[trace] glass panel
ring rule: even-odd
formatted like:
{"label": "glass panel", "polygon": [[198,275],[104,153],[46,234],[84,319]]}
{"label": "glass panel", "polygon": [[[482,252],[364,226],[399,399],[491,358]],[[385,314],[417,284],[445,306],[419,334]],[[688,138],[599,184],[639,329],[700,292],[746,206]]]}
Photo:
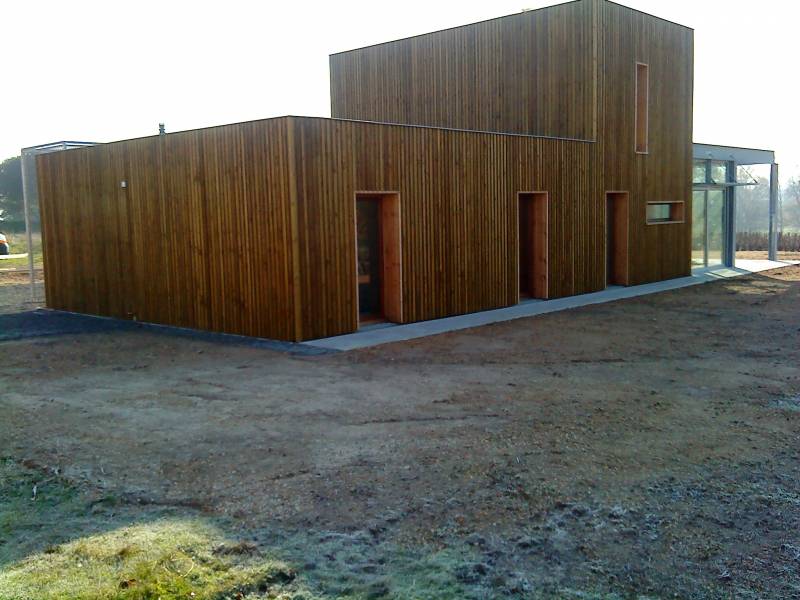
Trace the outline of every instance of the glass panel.
{"label": "glass panel", "polygon": [[692,249],[691,262],[692,266],[705,266],[705,248],[706,244],[705,229],[705,191],[694,191],[692,202]]}
{"label": "glass panel", "polygon": [[706,183],[706,160],[695,160],[693,164],[693,183]]}
{"label": "glass panel", "polygon": [[716,183],[724,183],[728,181],[727,176],[728,167],[728,163],[721,161],[711,161],[710,174],[711,182]]}
{"label": "glass panel", "polygon": [[713,266],[723,264],[724,233],[723,212],[725,196],[723,190],[708,190],[707,195],[707,221],[708,243],[708,266]]}
{"label": "glass panel", "polygon": [[657,222],[670,221],[671,219],[671,209],[672,205],[667,203],[662,204],[648,204],[647,209],[646,218],[649,223]]}

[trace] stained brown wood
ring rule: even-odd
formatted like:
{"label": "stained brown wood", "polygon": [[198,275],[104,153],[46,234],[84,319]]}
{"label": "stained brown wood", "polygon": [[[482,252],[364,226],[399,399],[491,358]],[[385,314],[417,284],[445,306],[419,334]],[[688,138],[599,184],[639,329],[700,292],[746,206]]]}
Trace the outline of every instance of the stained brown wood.
{"label": "stained brown wood", "polygon": [[380,221],[382,286],[381,293],[383,318],[389,322],[402,323],[402,265],[400,200],[398,194],[382,194],[380,198]]}
{"label": "stained brown wood", "polygon": [[595,139],[595,66],[593,52],[593,2],[571,2],[556,6],[517,14],[332,55],[330,59],[331,83],[331,115],[336,118],[422,125],[471,130],[529,134],[582,139]]}
{"label": "stained brown wood", "polygon": [[60,152],[38,157],[47,301],[51,308],[202,329],[283,339],[299,339],[295,309],[287,119],[275,119],[139,139]]}
{"label": "stained brown wood", "polygon": [[[429,125],[472,130],[581,138],[595,142],[594,151],[602,163],[601,182],[591,210],[579,205],[565,209],[574,212],[568,229],[551,231],[564,253],[567,236],[581,234],[581,254],[588,254],[604,244],[604,222],[591,227],[583,224],[593,216],[603,219],[604,189],[630,190],[631,231],[630,284],[638,284],[690,274],[690,219],[659,228],[647,227],[646,204],[653,201],[690,201],[693,73],[693,30],[605,0],[582,0],[333,55],[330,60],[332,116],[344,118]],[[561,289],[572,278],[579,283],[575,294],[604,286],[603,273],[586,273],[587,263],[577,263],[572,274],[557,268],[550,283]],[[561,172],[567,178],[580,167],[576,166]],[[637,152],[637,133],[645,145]],[[558,163],[543,168],[561,169]]]}
{"label": "stained brown wood", "polygon": [[[626,249],[617,269],[631,285],[689,274],[691,220],[647,226],[647,202],[687,202],[691,193],[692,30],[601,0],[580,1],[332,57],[333,113],[360,119],[412,120],[420,125],[385,124],[341,119],[286,117],[158,136],[48,154],[38,158],[48,306],[80,312],[288,340],[303,340],[351,332],[359,328],[355,241],[355,194],[371,190],[395,193],[396,205],[386,204],[385,220],[400,224],[383,235],[400,240],[384,259],[395,270],[399,298],[383,310],[396,321],[411,322],[513,305],[519,301],[519,193],[530,189],[547,193],[546,236],[537,235],[546,264],[546,296],[552,298],[597,291],[606,287],[607,224],[606,190],[626,190]],[[636,153],[636,63],[648,64],[648,152]],[[531,133],[579,137],[587,141],[536,137]]]}
{"label": "stained brown wood", "polygon": [[[606,190],[629,190],[630,235],[629,240],[629,284],[634,285],[690,275],[691,215],[684,222],[657,226],[647,226],[646,204],[653,201],[691,201],[693,61],[693,30],[610,2],[596,0],[598,12],[598,53],[600,60],[598,75],[600,125],[597,140],[604,165],[603,184]],[[648,145],[647,154],[635,154],[636,62],[648,65],[649,94]]]}
{"label": "stained brown wood", "polygon": [[630,282],[629,269],[630,260],[629,255],[630,223],[629,206],[629,192],[608,192],[606,198],[607,242],[606,246],[607,256],[607,267],[606,278],[607,284],[627,286]]}
{"label": "stained brown wood", "polygon": [[[603,195],[594,144],[553,139],[301,117],[293,118],[297,159],[300,271],[315,273],[302,292],[303,334],[311,338],[354,331],[358,326],[355,244],[352,231],[355,218],[354,194],[361,191],[396,190],[400,205],[402,270],[402,322],[411,322],[513,305],[518,302],[517,209],[518,191],[531,189],[549,192],[548,297],[560,297],[604,288],[603,236],[593,248],[583,242],[603,221],[604,206],[593,199]],[[569,170],[573,176],[562,178],[562,170]]]}
{"label": "stained brown wood", "polygon": [[548,194],[544,192],[519,193],[519,210],[518,214],[519,228],[518,242],[519,244],[520,298],[548,299],[549,295],[548,290]]}

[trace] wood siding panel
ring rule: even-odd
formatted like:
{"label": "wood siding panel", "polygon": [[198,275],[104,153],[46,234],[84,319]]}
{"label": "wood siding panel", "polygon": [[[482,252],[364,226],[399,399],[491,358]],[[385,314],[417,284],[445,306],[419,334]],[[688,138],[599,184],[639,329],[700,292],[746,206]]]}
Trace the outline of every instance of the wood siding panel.
{"label": "wood siding panel", "polygon": [[404,323],[515,305],[518,301],[517,211],[518,193],[534,189],[549,193],[549,297],[557,297],[603,289],[603,246],[588,247],[582,240],[600,235],[593,231],[604,221],[595,213],[593,219],[581,218],[580,210],[588,211],[594,197],[602,194],[594,143],[312,118],[294,118],[302,282],[303,330],[306,339],[352,332],[357,328],[355,274],[354,199],[357,192],[397,192],[400,202]]}
{"label": "wood siding panel", "polygon": [[358,192],[396,192],[399,203],[403,322],[411,322],[513,305],[518,302],[517,198],[520,191],[548,191],[548,296],[557,297],[602,289],[602,247],[587,245],[583,240],[594,237],[601,220],[580,217],[601,189],[596,144],[526,136],[503,135],[325,119],[288,117],[96,146],[39,157],[48,303],[53,308],[203,329],[292,340],[316,338],[355,331],[358,327],[355,262],[355,197]]}
{"label": "wood siding panel", "polygon": [[43,155],[37,161],[42,208],[47,302],[51,308],[217,331],[283,339],[295,339],[287,130],[287,119],[275,119],[121,142]]}
{"label": "wood siding panel", "polygon": [[[691,201],[692,30],[601,0],[581,1],[331,57],[333,114],[359,119],[410,121],[453,128],[382,124],[351,120],[287,117],[113,143],[39,156],[38,161],[48,307],[292,341],[354,332],[358,327],[355,246],[355,195],[360,192],[396,193],[399,200],[403,322],[411,322],[513,305],[518,302],[518,192],[547,192],[548,295],[551,299],[605,288],[606,191],[629,192],[629,283],[636,284],[689,274],[691,210],[685,223],[647,225],[646,202]],[[648,154],[635,153],[635,63],[649,65]],[[465,129],[547,134],[595,139],[584,141],[469,131]]]}
{"label": "wood siding panel", "polygon": [[[600,79],[602,122],[599,140],[603,157],[605,186],[608,191],[629,191],[630,247],[629,283],[633,285],[690,275],[691,216],[683,223],[648,225],[646,219],[647,202],[684,201],[688,207],[691,197],[693,62],[693,34],[692,30],[613,3],[596,0],[600,8],[602,29],[599,39],[601,60]],[[648,112],[647,153],[636,154],[636,63],[648,64]]]}
{"label": "wood siding panel", "polygon": [[584,139],[594,139],[594,126],[593,1],[584,0],[527,12],[333,55],[330,59],[331,81],[331,115],[337,118]]}
{"label": "wood siding panel", "polygon": [[[602,189],[630,191],[631,284],[640,284],[689,274],[690,223],[647,227],[645,215],[647,201],[689,201],[692,128],[693,30],[604,0],[580,0],[569,3],[332,55],[330,61],[333,117],[486,131],[547,135],[595,140],[602,163]],[[605,193],[580,196],[573,207],[554,206],[558,229],[551,236],[552,255],[564,261],[572,243],[580,244],[579,259],[570,263],[574,272],[558,271],[551,284],[558,290],[590,291],[603,284],[603,273],[594,268],[595,259],[583,260],[604,244],[604,211]],[[636,62],[648,65],[647,154],[636,154]],[[565,156],[554,153],[545,167],[558,176],[576,177],[569,185],[587,185],[598,176],[584,171],[585,164],[563,165]],[[566,241],[579,234],[583,236],[576,243]]]}

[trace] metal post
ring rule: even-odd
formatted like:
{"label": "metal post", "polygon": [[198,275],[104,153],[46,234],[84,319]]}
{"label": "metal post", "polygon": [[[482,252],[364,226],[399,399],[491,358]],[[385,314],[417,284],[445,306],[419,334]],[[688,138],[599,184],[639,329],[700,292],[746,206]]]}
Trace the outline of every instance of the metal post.
{"label": "metal post", "polygon": [[[736,234],[736,195],[737,187],[733,185],[727,188],[724,192],[725,196],[724,211],[723,213],[725,233],[724,264],[729,267],[735,267],[736,247],[737,243]],[[728,161],[727,166],[726,182],[735,184],[737,180],[737,163],[734,161]]]}
{"label": "metal post", "polygon": [[769,208],[769,234],[768,259],[772,261],[777,261],[777,229],[776,216],[778,200],[778,193],[779,189],[778,182],[778,164],[772,163],[770,166],[770,185]]}
{"label": "metal post", "polygon": [[29,188],[28,177],[28,171],[26,168],[26,160],[29,155],[22,149],[21,154],[20,161],[22,181],[24,211],[28,253],[28,261],[30,281],[31,302],[35,302],[35,281],[34,264],[30,210],[31,203],[29,199],[31,191]]}

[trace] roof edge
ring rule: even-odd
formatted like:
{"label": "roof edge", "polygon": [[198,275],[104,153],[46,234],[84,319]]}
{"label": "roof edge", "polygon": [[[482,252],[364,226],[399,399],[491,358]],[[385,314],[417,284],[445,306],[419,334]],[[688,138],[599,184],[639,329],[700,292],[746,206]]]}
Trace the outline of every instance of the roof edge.
{"label": "roof edge", "polygon": [[[330,53],[329,58],[340,55],[385,45],[391,44],[435,34],[443,33],[457,29],[479,25],[491,22],[514,17],[518,17],[524,14],[540,12],[562,7],[571,4],[575,4],[586,0],[567,0],[549,5],[537,8],[499,16],[477,21],[462,24],[385,41],[366,45],[336,52]],[[611,0],[600,0],[603,2],[617,6],[679,27],[684,28],[693,32],[694,28],[670,20],[650,13],[633,8]]]}

